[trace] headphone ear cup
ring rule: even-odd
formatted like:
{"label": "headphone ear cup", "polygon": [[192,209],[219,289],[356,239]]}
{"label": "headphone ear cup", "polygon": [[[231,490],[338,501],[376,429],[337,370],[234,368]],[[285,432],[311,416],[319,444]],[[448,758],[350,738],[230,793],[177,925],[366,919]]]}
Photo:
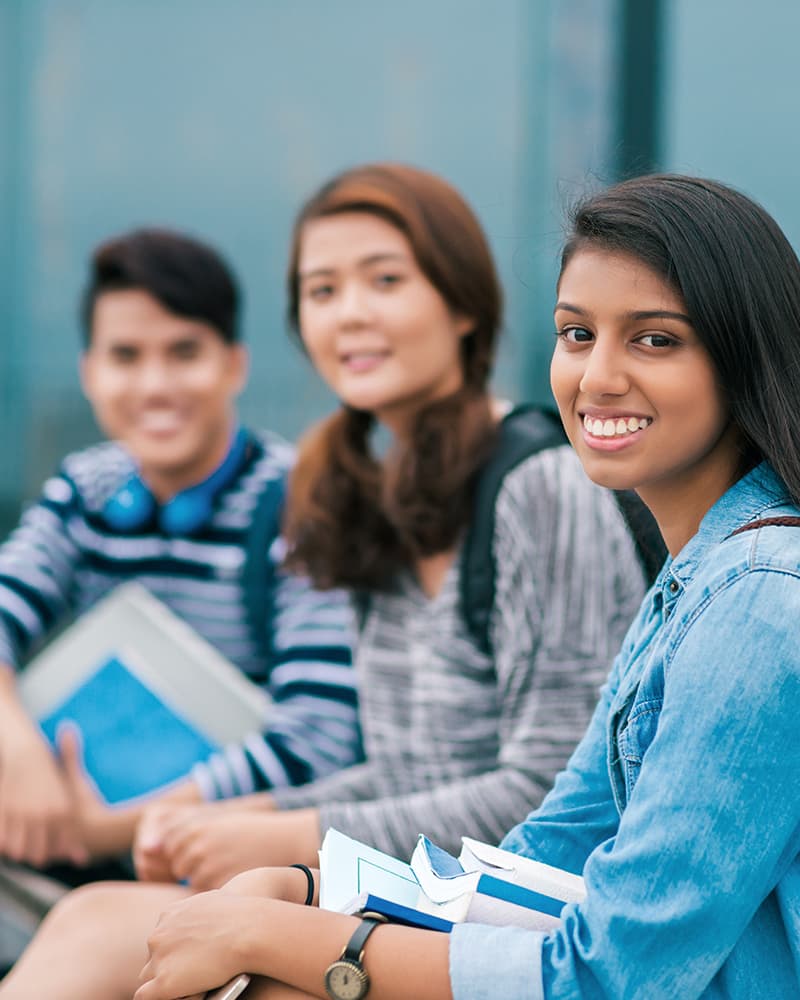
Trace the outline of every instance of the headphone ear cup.
{"label": "headphone ear cup", "polygon": [[103,516],[109,526],[119,531],[129,531],[141,527],[152,517],[156,507],[155,499],[138,476],[134,476],[125,483],[106,503],[103,509]]}
{"label": "headphone ear cup", "polygon": [[207,521],[210,516],[215,494],[201,487],[197,487],[180,493],[162,507],[159,513],[159,522],[163,531],[170,535],[191,534]]}

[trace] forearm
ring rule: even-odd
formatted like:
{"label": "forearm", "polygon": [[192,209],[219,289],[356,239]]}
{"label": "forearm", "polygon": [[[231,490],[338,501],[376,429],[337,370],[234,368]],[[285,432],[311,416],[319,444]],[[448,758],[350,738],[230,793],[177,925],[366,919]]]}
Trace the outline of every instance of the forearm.
{"label": "forearm", "polygon": [[[327,967],[340,957],[345,945],[358,925],[358,918],[264,899],[263,919],[252,925],[243,936],[240,962],[243,969],[286,983],[317,997],[325,998],[324,977]],[[392,925],[378,927],[367,942],[363,962],[371,981],[370,998],[376,1000],[451,1000],[448,967],[448,935]]]}
{"label": "forearm", "polygon": [[115,809],[103,809],[98,812],[91,811],[79,814],[85,843],[92,856],[97,858],[118,856],[130,850],[134,842],[137,827],[147,806],[157,802],[186,803],[200,803],[202,799],[199,790],[193,781],[187,780],[166,791],[148,799],[147,803]]}
{"label": "forearm", "polygon": [[540,802],[547,790],[531,775],[509,767],[496,770],[430,789],[406,795],[383,798],[369,802],[335,803],[320,806],[321,831],[331,826],[392,855],[407,858],[415,846],[419,834],[424,833],[446,850],[456,853],[460,850],[462,836],[470,836],[483,841],[496,843],[511,826]]}

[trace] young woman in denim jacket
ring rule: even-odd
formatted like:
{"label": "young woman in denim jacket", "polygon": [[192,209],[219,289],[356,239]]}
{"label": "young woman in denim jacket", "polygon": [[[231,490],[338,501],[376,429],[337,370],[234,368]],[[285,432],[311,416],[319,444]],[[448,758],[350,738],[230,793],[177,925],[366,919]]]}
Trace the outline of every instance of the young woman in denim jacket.
{"label": "young woman in denim jacket", "polygon": [[[506,837],[503,846],[585,875],[587,900],[565,908],[558,928],[549,933],[461,924],[449,936],[398,926],[379,926],[363,951],[372,1000],[464,1000],[556,998],[636,1000],[787,998],[800,995],[800,739],[800,531],[785,519],[800,516],[800,440],[793,420],[800,393],[800,263],[774,221],[747,198],[717,183],[667,176],[629,181],[589,200],[578,212],[562,259],[551,382],[569,435],[591,478],[609,487],[635,487],[654,511],[672,554],[625,639],[588,732],[544,803]],[[259,975],[246,998],[324,997],[323,975],[359,925],[358,918],[300,906],[306,889],[302,872],[270,869],[240,875],[225,890],[194,897],[167,910],[150,940],[150,957],[134,1000],[192,998],[243,969]]]}

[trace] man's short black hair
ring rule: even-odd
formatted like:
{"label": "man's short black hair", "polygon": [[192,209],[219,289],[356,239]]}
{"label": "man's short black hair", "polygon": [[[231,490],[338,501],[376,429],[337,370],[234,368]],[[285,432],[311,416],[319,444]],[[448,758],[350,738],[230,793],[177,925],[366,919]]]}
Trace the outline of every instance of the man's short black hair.
{"label": "man's short black hair", "polygon": [[231,269],[216,251],[200,241],[181,233],[159,228],[142,228],[108,240],[95,249],[91,259],[89,279],[81,302],[81,318],[85,347],[90,345],[95,304],[100,296],[107,292],[125,290],[141,290],[147,292],[165,308],[176,315],[203,322],[214,328],[225,342],[231,344],[239,340],[238,320],[239,290]]}

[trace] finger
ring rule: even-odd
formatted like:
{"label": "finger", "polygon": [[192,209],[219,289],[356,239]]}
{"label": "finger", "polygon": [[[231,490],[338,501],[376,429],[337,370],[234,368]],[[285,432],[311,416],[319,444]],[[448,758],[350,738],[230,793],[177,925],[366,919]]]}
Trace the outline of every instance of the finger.
{"label": "finger", "polygon": [[96,798],[85,768],[82,733],[79,727],[73,723],[68,722],[60,724],[56,736],[56,742],[62,769],[70,791],[79,799],[89,798],[93,803]]}
{"label": "finger", "polygon": [[8,857],[15,861],[25,861],[25,827],[24,820],[20,817],[13,814],[7,817],[7,824],[5,834],[5,852]]}
{"label": "finger", "polygon": [[204,892],[213,889],[219,888],[221,884],[219,873],[212,864],[205,863],[201,860],[197,864],[193,866],[189,879],[192,890],[196,892]]}
{"label": "finger", "polygon": [[22,824],[25,860],[36,867],[41,867],[52,858],[51,842],[56,841],[58,834],[58,827],[53,825],[51,818],[43,817],[36,821]]}
{"label": "finger", "polygon": [[177,881],[176,877],[169,866],[165,863],[158,863],[154,861],[148,860],[142,864],[136,863],[136,873],[140,881],[154,883],[171,883]]}

